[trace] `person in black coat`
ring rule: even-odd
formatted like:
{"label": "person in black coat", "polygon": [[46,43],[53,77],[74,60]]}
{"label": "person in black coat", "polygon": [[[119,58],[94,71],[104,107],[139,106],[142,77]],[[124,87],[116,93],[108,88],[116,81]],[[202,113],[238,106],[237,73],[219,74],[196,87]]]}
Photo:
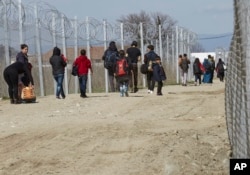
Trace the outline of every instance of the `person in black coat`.
{"label": "person in black coat", "polygon": [[10,99],[11,104],[17,104],[21,103],[20,99],[18,97],[18,75],[23,73],[28,76],[27,77],[28,81],[31,82],[32,87],[34,84],[33,78],[30,72],[30,71],[24,63],[20,62],[16,62],[12,64],[5,68],[4,73],[3,71],[5,81],[8,85],[8,91]]}
{"label": "person in black coat", "polygon": [[166,80],[166,75],[164,69],[161,64],[161,59],[158,55],[155,60],[157,61],[153,64],[153,77],[154,81],[158,82],[157,95],[162,96],[160,95],[164,95],[162,93],[163,81]]}
{"label": "person in black coat", "polygon": [[53,50],[53,54],[50,59],[50,63],[52,66],[52,71],[54,78],[57,83],[56,94],[56,98],[59,99],[60,99],[60,94],[63,99],[66,97],[63,88],[63,83],[65,70],[66,64],[67,66],[66,60],[61,54],[61,50],[57,47],[56,46]]}
{"label": "person in black coat", "polygon": [[201,85],[201,76],[203,73],[201,68],[202,66],[200,62],[199,58],[196,58],[193,64],[193,72],[195,76],[195,86],[197,86],[197,81],[199,81],[199,85]]}
{"label": "person in black coat", "polygon": [[[114,80],[115,82],[114,71],[114,66],[116,62],[119,57],[119,53],[115,42],[113,41],[112,40],[109,44],[109,46],[107,50],[105,51],[103,56],[102,59],[104,61],[104,65],[105,67],[108,71],[108,78],[111,92],[115,92],[115,85]],[[112,64],[108,67],[105,66],[105,65],[107,61],[107,59],[110,59],[110,64]],[[118,88],[118,82],[117,84],[117,90]],[[108,58],[109,57],[111,58]]]}
{"label": "person in black coat", "polygon": [[219,60],[216,66],[217,77],[219,78],[222,83],[224,80],[224,76],[225,68],[224,70],[225,64],[220,57]]}

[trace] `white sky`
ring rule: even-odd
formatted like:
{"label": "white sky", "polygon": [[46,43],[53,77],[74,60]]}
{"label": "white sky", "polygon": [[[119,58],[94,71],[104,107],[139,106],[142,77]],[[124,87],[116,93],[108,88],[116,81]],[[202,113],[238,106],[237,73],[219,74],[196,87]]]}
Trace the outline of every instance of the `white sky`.
{"label": "white sky", "polygon": [[[147,12],[161,12],[169,15],[178,22],[178,25],[186,28],[198,34],[216,34],[233,33],[233,0],[125,0],[127,1],[119,0],[41,0],[47,2],[55,7],[60,11],[64,13],[67,17],[74,18],[75,15],[80,19],[85,19],[86,15],[100,20],[106,19],[109,21],[114,21],[120,17],[120,16],[139,12],[143,10]],[[25,3],[26,0],[21,0]],[[40,2],[42,1],[36,0]]]}

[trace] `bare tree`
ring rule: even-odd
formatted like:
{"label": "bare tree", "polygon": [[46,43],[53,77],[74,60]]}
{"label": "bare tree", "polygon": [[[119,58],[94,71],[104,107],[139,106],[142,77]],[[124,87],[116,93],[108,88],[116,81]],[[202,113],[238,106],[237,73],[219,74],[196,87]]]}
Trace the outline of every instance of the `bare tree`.
{"label": "bare tree", "polygon": [[191,46],[191,52],[205,52],[205,50],[202,45],[201,43],[197,42]]}
{"label": "bare tree", "polygon": [[144,43],[151,43],[152,40],[157,39],[159,38],[159,34],[158,27],[161,23],[162,31],[162,35],[163,39],[165,39],[167,35],[171,31],[173,27],[176,23],[177,22],[168,15],[158,12],[152,13],[148,13],[144,11],[139,12],[141,13],[136,13],[130,14],[126,16],[122,16],[116,21],[124,23],[124,30],[125,34],[139,41],[140,39],[140,32],[139,25],[142,21],[144,27],[143,28]]}

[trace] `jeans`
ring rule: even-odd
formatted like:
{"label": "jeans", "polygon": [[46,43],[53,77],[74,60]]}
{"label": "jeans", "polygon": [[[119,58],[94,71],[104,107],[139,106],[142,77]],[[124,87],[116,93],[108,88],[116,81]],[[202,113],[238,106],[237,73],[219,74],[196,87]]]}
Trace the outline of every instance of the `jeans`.
{"label": "jeans", "polygon": [[63,86],[64,74],[56,74],[58,75],[54,75],[54,78],[57,83],[56,94],[57,97],[61,96],[60,95],[64,98],[65,98],[64,89],[63,91]]}
{"label": "jeans", "polygon": [[79,77],[79,83],[81,96],[85,96],[86,94],[86,87],[87,83],[88,75],[82,75],[80,76]]}

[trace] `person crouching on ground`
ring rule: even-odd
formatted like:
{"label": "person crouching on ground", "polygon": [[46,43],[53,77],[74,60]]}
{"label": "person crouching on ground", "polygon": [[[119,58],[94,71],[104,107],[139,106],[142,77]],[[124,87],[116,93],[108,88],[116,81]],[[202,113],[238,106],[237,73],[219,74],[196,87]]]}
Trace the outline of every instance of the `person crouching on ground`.
{"label": "person crouching on ground", "polygon": [[3,73],[4,74],[4,78],[6,82],[8,85],[8,91],[10,99],[10,103],[13,104],[20,104],[21,102],[19,98],[18,97],[18,86],[19,74],[25,73],[25,75],[27,75],[28,82],[29,81],[33,87],[34,85],[33,78],[30,72],[30,71],[24,63],[20,62],[16,62],[6,67]]}
{"label": "person crouching on ground", "polygon": [[119,53],[119,58],[116,62],[114,69],[114,76],[116,77],[117,81],[119,84],[120,92],[120,96],[123,97],[125,93],[126,98],[127,97],[129,96],[128,93],[129,75],[129,67],[127,59],[125,57],[125,52],[124,50],[120,50]]}
{"label": "person crouching on ground", "polygon": [[87,82],[88,78],[88,71],[90,68],[91,74],[93,74],[93,70],[92,68],[91,61],[87,58],[86,54],[86,50],[84,49],[83,48],[80,52],[81,55],[77,58],[76,59],[73,64],[74,65],[78,67],[78,74],[80,90],[80,97],[85,98],[87,98],[86,91]]}
{"label": "person crouching on ground", "polygon": [[161,63],[161,59],[158,55],[156,58],[156,62],[153,65],[153,77],[156,82],[158,82],[157,93],[158,96],[164,95],[162,93],[163,81],[166,80],[166,75],[163,67]]}

